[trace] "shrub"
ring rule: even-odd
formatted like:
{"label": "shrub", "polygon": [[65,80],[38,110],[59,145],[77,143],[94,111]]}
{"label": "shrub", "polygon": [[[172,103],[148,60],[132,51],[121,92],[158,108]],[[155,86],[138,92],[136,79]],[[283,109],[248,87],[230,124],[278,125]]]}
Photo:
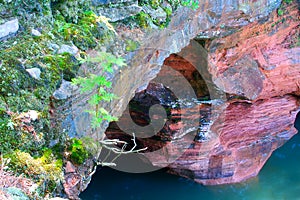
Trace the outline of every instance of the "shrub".
{"label": "shrub", "polygon": [[17,150],[10,154],[5,155],[6,158],[10,158],[10,162],[8,165],[10,170],[14,171],[16,175],[24,174],[27,177],[37,182],[38,186],[37,191],[42,194],[49,193],[53,192],[63,179],[62,166],[62,160],[55,158],[50,149],[45,149],[44,154],[40,157],[34,158],[28,153]]}
{"label": "shrub", "polygon": [[88,156],[88,151],[86,149],[83,145],[83,141],[76,138],[72,138],[70,142],[71,142],[68,148],[68,150],[70,153],[70,158],[73,163],[78,164],[83,164],[86,159],[87,159],[89,155]]}

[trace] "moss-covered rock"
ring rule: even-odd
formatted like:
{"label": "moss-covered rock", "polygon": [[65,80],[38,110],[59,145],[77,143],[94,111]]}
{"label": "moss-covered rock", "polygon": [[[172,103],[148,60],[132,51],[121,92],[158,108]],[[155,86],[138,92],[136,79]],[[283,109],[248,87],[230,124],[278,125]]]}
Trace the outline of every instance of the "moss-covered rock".
{"label": "moss-covered rock", "polygon": [[[81,64],[80,61],[86,57],[86,51],[90,49],[98,50],[105,44],[115,37],[116,33],[107,18],[97,15],[90,1],[76,0],[25,0],[21,1],[17,0],[8,1],[0,0],[0,24],[12,19],[17,19],[19,28],[12,37],[1,39],[0,48],[0,154],[11,159],[10,170],[16,175],[25,174],[41,187],[38,188],[39,197],[42,198],[47,194],[51,195],[60,184],[60,175],[62,171],[62,159],[69,159],[78,164],[84,163],[87,158],[95,156],[98,152],[98,144],[90,138],[78,139],[68,139],[65,132],[58,131],[51,121],[53,114],[53,105],[58,105],[62,102],[53,98],[53,92],[60,86],[63,79],[69,81],[76,76],[77,71]],[[163,27],[167,25],[173,11],[177,8],[177,4],[167,3],[159,4],[163,1],[139,1],[137,7],[147,6],[152,11],[151,14],[140,10],[127,20],[133,20],[135,25],[141,27]],[[134,51],[141,45],[134,40],[127,40],[125,43],[121,42],[122,53]],[[39,119],[31,120],[26,116],[31,109],[39,113]],[[30,69],[37,69],[40,73],[38,78],[29,73]],[[76,47],[76,52],[61,50],[65,46]],[[153,13],[160,11],[159,20]],[[31,32],[35,29],[39,34]],[[111,52],[118,53],[110,49]],[[127,3],[119,5],[123,6]]]}
{"label": "moss-covered rock", "polygon": [[[17,1],[0,1],[0,24],[12,18],[17,19],[20,27],[17,33],[12,37],[3,39],[0,44],[0,154],[12,160],[8,168],[16,175],[24,174],[39,185],[36,198],[42,198],[47,194],[51,196],[60,185],[62,180],[62,159],[71,159],[80,164],[91,154],[82,146],[75,145],[67,138],[65,134],[58,131],[51,123],[52,106],[56,103],[52,97],[53,93],[59,86],[63,79],[69,81],[74,78],[80,65],[80,57],[85,57],[85,50],[99,46],[115,34],[112,27],[108,23],[107,19],[97,15],[90,9],[90,1],[31,0]],[[35,120],[26,117],[30,109],[39,113],[39,118]],[[79,47],[76,53],[60,50],[66,45]],[[64,157],[64,153],[72,143],[71,157]],[[38,78],[29,73],[31,69],[36,69],[41,73]],[[33,29],[39,32],[39,37],[32,33]]]}

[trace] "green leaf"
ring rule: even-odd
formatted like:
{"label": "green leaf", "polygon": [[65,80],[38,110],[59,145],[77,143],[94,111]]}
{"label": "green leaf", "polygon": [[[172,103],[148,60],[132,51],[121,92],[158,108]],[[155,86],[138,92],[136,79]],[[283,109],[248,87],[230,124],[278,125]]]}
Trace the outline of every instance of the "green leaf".
{"label": "green leaf", "polygon": [[121,58],[118,58],[115,63],[117,65],[120,67],[126,66],[128,64],[125,63],[125,59]]}
{"label": "green leaf", "polygon": [[79,85],[85,82],[86,78],[78,77],[79,78],[74,78],[71,80],[73,85]]}
{"label": "green leaf", "polygon": [[101,88],[103,87],[99,88],[99,94],[104,101],[110,101],[116,98],[116,95],[112,93],[108,92],[103,88]]}
{"label": "green leaf", "polygon": [[99,85],[100,86],[105,86],[109,88],[111,87],[112,83],[109,81],[107,81],[106,77],[102,76],[95,76],[94,78],[95,84]]}
{"label": "green leaf", "polygon": [[282,16],[284,13],[285,12],[281,9],[278,9],[278,16]]}
{"label": "green leaf", "polygon": [[108,62],[104,62],[106,63],[102,63],[102,66],[105,72],[107,72],[112,73],[113,71],[113,64]]}
{"label": "green leaf", "polygon": [[100,103],[101,99],[101,97],[97,94],[93,94],[95,95],[92,95],[88,102],[90,105],[96,105]]}
{"label": "green leaf", "polygon": [[107,110],[101,107],[99,110],[99,113],[102,115],[108,115],[109,113]]}
{"label": "green leaf", "polygon": [[[116,95],[112,93],[107,91],[107,88],[112,88],[112,82],[108,80],[106,76],[100,75],[90,74],[89,76],[84,78],[80,77],[78,78],[72,79],[72,84],[79,86],[81,93],[94,91],[92,90],[97,89],[97,93],[92,95],[88,101],[91,106],[99,105],[103,101],[110,101],[116,98]],[[125,59],[117,57],[110,53],[104,52],[99,52],[96,57],[92,57],[88,56],[85,58],[79,58],[79,63],[93,63],[100,64],[104,72],[113,73],[114,68],[112,67],[115,65],[119,67],[126,66]],[[87,112],[92,115],[91,125],[95,128],[100,126],[103,120],[109,121],[115,121],[118,119],[110,115],[108,111],[101,107],[99,110],[88,110]],[[86,13],[92,15],[92,13]]]}
{"label": "green leaf", "polygon": [[94,84],[92,82],[88,81],[86,82],[81,85],[81,90],[80,88],[81,92],[82,93],[88,92],[93,90],[94,86]]}
{"label": "green leaf", "polygon": [[92,119],[91,124],[93,128],[101,127],[100,126],[103,120],[101,117],[95,117],[93,118]]}

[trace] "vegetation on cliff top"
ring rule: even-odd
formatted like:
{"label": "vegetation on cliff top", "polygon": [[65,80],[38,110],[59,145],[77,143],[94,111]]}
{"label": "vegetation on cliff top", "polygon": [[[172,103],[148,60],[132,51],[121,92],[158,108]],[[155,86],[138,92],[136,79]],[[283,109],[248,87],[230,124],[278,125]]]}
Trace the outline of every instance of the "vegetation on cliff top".
{"label": "vegetation on cliff top", "polygon": [[[6,19],[18,18],[21,27],[17,35],[0,43],[0,141],[1,164],[6,159],[7,171],[16,176],[22,175],[33,181],[36,187],[31,193],[26,193],[32,198],[37,199],[60,192],[63,178],[63,162],[64,152],[70,152],[70,156],[64,159],[70,159],[76,164],[81,164],[90,155],[84,147],[79,145],[81,140],[69,140],[66,134],[59,132],[51,125],[50,116],[51,105],[58,103],[52,97],[53,92],[57,89],[63,79],[68,80],[74,78],[80,64],[80,52],[75,55],[68,52],[59,52],[60,46],[64,44],[71,45],[75,44],[82,52],[90,48],[94,48],[102,43],[112,35],[112,28],[109,24],[107,19],[97,15],[89,9],[88,2],[71,1],[52,1],[48,0],[42,1],[27,0],[23,1],[0,1],[0,24]],[[38,68],[41,72],[40,77],[37,79],[31,76],[25,69]],[[32,120],[29,111],[35,111],[38,115],[37,119]],[[36,29],[41,32],[41,36],[32,35],[31,29]]]}
{"label": "vegetation on cliff top", "polygon": [[192,9],[197,9],[199,5],[199,1],[195,0],[165,0],[167,1],[161,0],[139,0],[138,3],[141,6],[147,6],[157,11],[162,10],[165,12],[165,18],[161,19],[162,18],[156,18],[148,13],[144,10],[141,11],[141,12],[134,16],[126,18],[126,19],[122,22],[131,26],[137,26],[143,28],[147,28],[151,27],[156,26],[160,28],[164,28],[168,26],[170,22],[172,14],[181,6],[188,7]]}
{"label": "vegetation on cliff top", "polygon": [[[60,132],[50,123],[52,106],[61,103],[53,99],[52,94],[59,86],[63,79],[70,81],[74,78],[83,60],[90,62],[85,56],[85,51],[89,49],[98,49],[107,41],[114,37],[115,33],[107,18],[94,14],[91,1],[63,0],[0,0],[0,24],[15,17],[19,20],[20,28],[18,32],[13,38],[1,39],[0,46],[0,150],[1,157],[0,163],[6,163],[1,168],[1,175],[19,180],[17,176],[22,175],[28,181],[32,181],[35,188],[34,191],[24,191],[30,198],[42,199],[46,196],[53,195],[57,192],[61,192],[63,176],[63,159],[69,159],[75,164],[81,164],[89,157],[95,154],[95,150],[84,145],[81,139],[69,139],[65,132]],[[99,101],[109,101],[115,96],[105,90],[112,85],[102,76],[92,76],[88,77],[93,86],[97,86],[98,92],[90,99],[90,104],[95,106],[95,110],[91,111],[94,116],[94,125],[99,125],[102,120],[116,120],[105,110],[96,106]],[[161,27],[167,26],[173,11],[180,5],[196,8],[196,1],[168,1],[171,7],[164,7],[161,1],[144,1],[139,1],[140,5],[150,5],[154,10],[160,7],[166,12],[167,20],[162,22],[149,18],[148,14],[142,12],[132,18],[142,27],[149,26],[149,20]],[[95,60],[91,62],[101,62],[105,71],[111,73],[112,65],[125,66],[124,61],[109,54],[102,53],[103,56],[110,59]],[[80,50],[76,53],[59,51],[64,44],[71,46],[75,45]],[[136,49],[138,44],[128,40],[126,44],[126,52]],[[33,68],[41,70],[40,77],[35,78],[26,71]],[[78,78],[74,83],[84,86],[86,78]],[[32,30],[38,31],[40,35],[32,35]],[[33,117],[31,113],[35,113],[38,117]],[[0,187],[0,191],[5,189]]]}

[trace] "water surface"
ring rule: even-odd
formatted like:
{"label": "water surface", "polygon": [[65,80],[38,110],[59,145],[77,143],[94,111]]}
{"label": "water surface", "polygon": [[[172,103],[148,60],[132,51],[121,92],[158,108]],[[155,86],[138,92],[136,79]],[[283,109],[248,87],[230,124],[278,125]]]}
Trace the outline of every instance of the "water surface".
{"label": "water surface", "polygon": [[300,200],[300,132],[290,140],[282,147],[276,150],[263,168],[258,177],[252,179],[243,183],[220,186],[203,186],[187,179],[165,173],[163,169],[155,172],[140,174],[131,174],[114,170],[110,168],[103,168],[95,174],[91,183],[87,189],[80,197],[84,200],[96,200],[100,199],[109,200],[121,199],[142,200],[158,200],[165,199],[180,200],[187,199],[238,200],[290,200]]}

